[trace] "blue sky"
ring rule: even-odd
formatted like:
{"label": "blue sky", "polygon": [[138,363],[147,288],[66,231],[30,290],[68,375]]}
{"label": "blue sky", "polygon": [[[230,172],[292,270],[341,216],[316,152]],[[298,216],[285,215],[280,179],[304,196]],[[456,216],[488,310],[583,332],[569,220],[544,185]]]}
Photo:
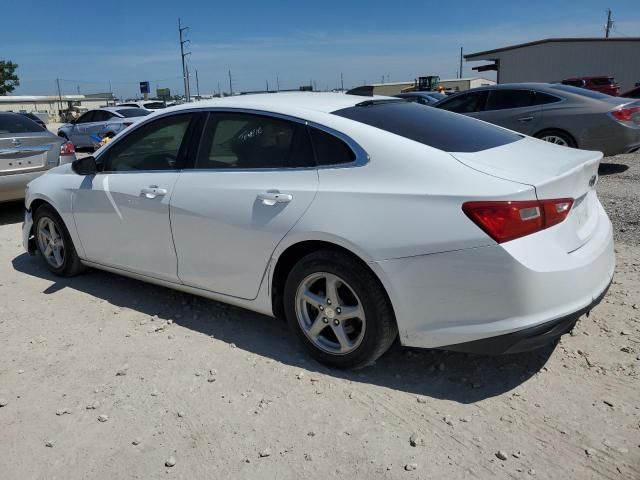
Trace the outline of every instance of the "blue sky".
{"label": "blue sky", "polygon": [[[55,79],[60,77],[63,93],[108,91],[110,81],[115,94],[127,97],[135,96],[139,81],[149,80],[152,87],[170,87],[173,92],[183,92],[177,33],[178,15],[190,29],[191,50],[190,67],[192,74],[198,69],[201,94],[230,89],[227,70],[231,70],[235,91],[257,89],[274,88],[278,78],[281,88],[296,88],[313,80],[319,89],[338,87],[343,72],[345,87],[380,81],[383,75],[392,81],[410,80],[421,74],[437,74],[444,78],[455,78],[460,45],[469,53],[549,37],[604,35],[605,8],[611,7],[615,23],[613,36],[640,36],[640,5],[637,0],[603,2],[595,0],[567,1],[553,0],[495,2],[471,0],[437,1],[335,1],[309,2],[284,0],[277,2],[250,0],[223,2],[208,0],[140,0],[97,2],[70,0],[59,2],[40,0],[1,0],[0,58],[18,62],[21,85],[13,94],[55,94]],[[471,64],[464,64],[464,74],[472,75]],[[192,94],[197,89],[192,77]]]}

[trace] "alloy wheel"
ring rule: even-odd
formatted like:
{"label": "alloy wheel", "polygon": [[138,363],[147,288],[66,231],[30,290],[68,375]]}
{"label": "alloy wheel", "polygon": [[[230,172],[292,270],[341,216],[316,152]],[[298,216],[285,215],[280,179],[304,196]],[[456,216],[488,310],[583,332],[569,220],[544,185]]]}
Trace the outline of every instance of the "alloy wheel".
{"label": "alloy wheel", "polygon": [[542,140],[562,146],[569,146],[566,140],[556,135],[546,135],[541,137]]}
{"label": "alloy wheel", "polygon": [[64,240],[61,231],[54,221],[50,218],[45,216],[39,219],[37,230],[37,238],[39,250],[48,264],[55,268],[60,268],[64,265],[65,249]]}
{"label": "alloy wheel", "polygon": [[306,277],[300,284],[296,292],[295,307],[296,316],[300,327],[308,339],[318,348],[327,353],[337,355],[343,355],[353,352],[362,342],[366,328],[366,319],[362,303],[353,289],[346,281],[334,274],[323,272],[317,272]]}

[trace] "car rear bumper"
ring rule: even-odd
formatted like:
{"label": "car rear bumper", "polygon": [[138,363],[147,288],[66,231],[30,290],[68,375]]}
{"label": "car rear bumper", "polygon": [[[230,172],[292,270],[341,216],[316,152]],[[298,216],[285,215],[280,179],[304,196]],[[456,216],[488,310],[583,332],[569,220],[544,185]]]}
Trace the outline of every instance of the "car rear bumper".
{"label": "car rear bumper", "polygon": [[48,170],[42,170],[33,172],[18,174],[4,175],[0,176],[0,202],[10,201],[23,199],[25,196],[25,187],[29,182],[45,173]]}
{"label": "car rear bumper", "polygon": [[494,337],[441,347],[447,350],[479,354],[504,354],[525,352],[545,346],[555,341],[572,330],[580,317],[585,314],[589,315],[592,308],[599,304],[606,294],[611,283],[610,281],[604,291],[588,306],[560,318],[511,333]]}
{"label": "car rear bumper", "polygon": [[396,315],[401,343],[408,346],[430,348],[443,348],[514,334],[506,340],[493,340],[497,344],[520,343],[521,339],[534,338],[515,348],[524,348],[525,344],[537,345],[538,340],[550,339],[567,331],[571,322],[594,305],[612,280],[615,264],[614,248],[611,223],[600,205],[597,230],[585,245],[569,253],[554,247],[552,240],[555,233],[550,229],[504,244],[377,262],[384,273],[384,283],[391,299]]}

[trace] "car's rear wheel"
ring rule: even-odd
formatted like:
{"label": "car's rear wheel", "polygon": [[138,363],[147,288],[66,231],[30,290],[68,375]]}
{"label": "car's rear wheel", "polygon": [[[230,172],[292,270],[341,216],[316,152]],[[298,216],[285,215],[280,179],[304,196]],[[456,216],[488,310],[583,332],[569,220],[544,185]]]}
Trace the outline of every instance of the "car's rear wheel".
{"label": "car's rear wheel", "polygon": [[393,310],[385,290],[372,272],[358,261],[348,255],[329,250],[323,250],[304,257],[294,266],[286,281],[284,296],[286,318],[292,331],[310,353],[321,362],[337,368],[359,368],[371,364],[387,350],[397,335],[397,329]]}
{"label": "car's rear wheel", "polygon": [[76,252],[72,241],[63,221],[54,209],[46,204],[36,210],[34,217],[34,230],[37,247],[48,269],[57,275],[66,276],[72,276],[81,272],[84,268]]}
{"label": "car's rear wheel", "polygon": [[567,133],[560,130],[546,130],[536,134],[536,138],[558,145],[563,146],[574,148],[577,146],[575,140]]}

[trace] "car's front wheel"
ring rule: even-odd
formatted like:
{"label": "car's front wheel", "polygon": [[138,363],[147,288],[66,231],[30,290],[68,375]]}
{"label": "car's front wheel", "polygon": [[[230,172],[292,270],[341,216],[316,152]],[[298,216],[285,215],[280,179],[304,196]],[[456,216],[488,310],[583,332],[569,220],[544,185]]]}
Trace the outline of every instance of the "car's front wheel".
{"label": "car's front wheel", "polygon": [[337,368],[359,368],[371,364],[387,350],[397,336],[397,328],[392,307],[384,289],[376,277],[365,265],[348,255],[333,250],[323,250],[304,257],[294,266],[287,279],[284,292],[285,312],[290,328],[312,356],[321,362]]}
{"label": "car's front wheel", "polygon": [[36,210],[34,217],[34,231],[37,247],[48,269],[57,275],[66,276],[72,276],[81,272],[84,268],[77,254],[69,234],[62,220],[55,210],[48,205],[43,205]]}

